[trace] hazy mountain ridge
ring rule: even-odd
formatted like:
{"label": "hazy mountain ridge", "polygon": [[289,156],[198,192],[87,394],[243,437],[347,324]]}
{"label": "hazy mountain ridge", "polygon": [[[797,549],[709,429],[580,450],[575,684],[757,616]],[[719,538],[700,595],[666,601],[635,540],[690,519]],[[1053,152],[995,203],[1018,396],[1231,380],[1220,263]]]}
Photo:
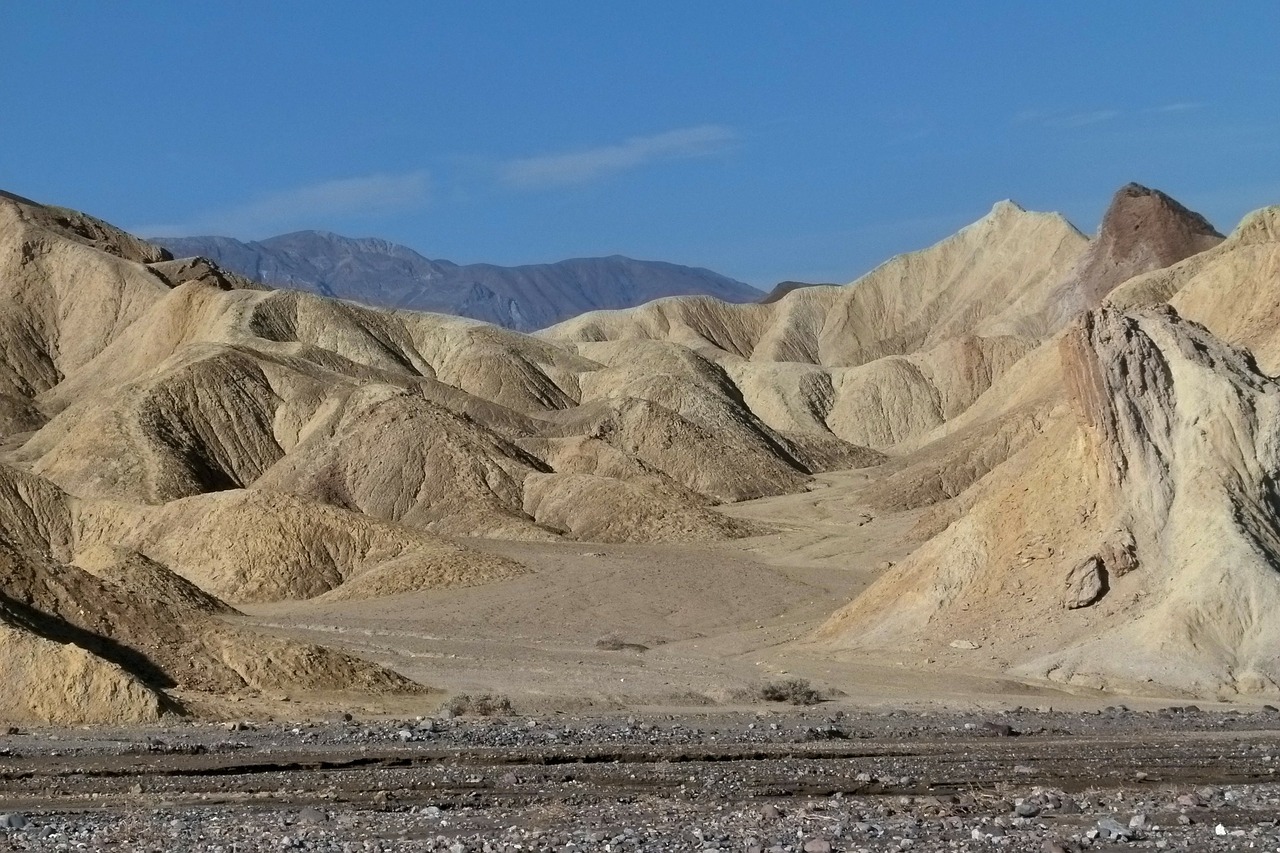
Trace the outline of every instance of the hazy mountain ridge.
{"label": "hazy mountain ridge", "polygon": [[206,256],[228,270],[265,283],[378,306],[427,311],[469,317],[524,331],[542,328],[586,311],[631,307],[660,297],[700,294],[734,302],[756,301],[763,293],[747,285],[705,269],[655,261],[637,260],[618,255],[509,267],[483,263],[463,265],[426,258],[408,247],[376,238],[351,238],[323,231],[299,231],[252,242],[217,236],[157,238],[153,241],[179,257]]}

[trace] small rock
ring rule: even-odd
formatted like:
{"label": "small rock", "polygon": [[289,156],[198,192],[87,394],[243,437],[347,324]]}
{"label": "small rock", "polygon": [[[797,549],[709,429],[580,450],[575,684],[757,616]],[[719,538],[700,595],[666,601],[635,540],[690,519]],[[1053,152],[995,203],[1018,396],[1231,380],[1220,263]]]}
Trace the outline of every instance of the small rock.
{"label": "small rock", "polygon": [[325,813],[318,809],[309,807],[303,809],[298,813],[297,820],[298,823],[312,824],[319,824],[327,821],[327,817]]}
{"label": "small rock", "polygon": [[1078,609],[1090,606],[1100,599],[1107,591],[1106,570],[1100,558],[1095,556],[1088,559],[1070,571],[1067,576],[1064,602],[1067,609]]}
{"label": "small rock", "polygon": [[1109,817],[1104,817],[1097,822],[1098,829],[1108,837],[1123,840],[1131,840],[1136,833],[1127,826],[1121,824],[1113,818]]}
{"label": "small rock", "polygon": [[970,640],[964,639],[958,639],[950,642],[949,647],[962,650],[975,650],[980,648],[979,644]]}
{"label": "small rock", "polygon": [[1147,822],[1147,815],[1140,813],[1132,816],[1129,822],[1129,829],[1140,830],[1145,829]]}
{"label": "small rock", "polygon": [[1027,818],[1033,818],[1039,815],[1041,811],[1040,807],[1034,802],[1024,800],[1015,806],[1014,811],[1017,816]]}
{"label": "small rock", "polygon": [[1136,546],[1132,533],[1126,530],[1121,533],[1118,537],[1104,544],[1099,554],[1099,558],[1107,569],[1117,577],[1121,577],[1137,569]]}
{"label": "small rock", "polygon": [[811,839],[803,844],[803,853],[832,853],[832,846],[830,842],[824,839]]}
{"label": "small rock", "polygon": [[21,830],[27,826],[27,821],[24,815],[17,813],[9,813],[5,814],[0,814],[0,829]]}

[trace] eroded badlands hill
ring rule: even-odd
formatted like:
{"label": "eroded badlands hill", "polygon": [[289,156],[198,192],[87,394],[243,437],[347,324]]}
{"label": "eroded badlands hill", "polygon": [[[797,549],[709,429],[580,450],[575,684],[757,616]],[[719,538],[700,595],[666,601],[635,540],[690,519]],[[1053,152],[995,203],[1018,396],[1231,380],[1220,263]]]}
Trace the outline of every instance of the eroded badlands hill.
{"label": "eroded badlands hill", "polygon": [[[1193,695],[1275,692],[1280,681],[1280,622],[1275,617],[1280,587],[1276,485],[1280,387],[1276,383],[1277,208],[1250,215],[1224,243],[1169,267],[1131,279],[1030,357],[1039,364],[1045,417],[1030,439],[956,500],[952,523],[825,625],[822,638],[837,647],[866,648],[902,643],[946,659],[964,658],[949,642],[983,646],[1014,672],[1066,683],[1136,692],[1177,688]],[[973,408],[996,419],[1009,407],[994,391]]]}
{"label": "eroded badlands hill", "polygon": [[180,706],[187,695],[253,692],[268,683],[300,690],[411,691],[404,679],[348,656],[258,636],[236,621],[233,604],[306,599],[334,602],[504,582],[527,575],[526,566],[467,540],[721,543],[759,535],[786,542],[787,526],[721,505],[804,492],[817,472],[869,468],[859,501],[881,513],[917,512],[919,549],[836,615],[797,652],[822,656],[896,647],[950,660],[954,638],[995,651],[1000,669],[1074,684],[1215,691],[1275,690],[1279,675],[1270,609],[1277,592],[1273,480],[1277,467],[1271,372],[1276,369],[1274,215],[1260,212],[1222,243],[1205,221],[1153,190],[1122,188],[1093,241],[1057,215],[1027,212],[1009,202],[937,246],[891,260],[851,285],[798,288],[766,304],[734,305],[696,296],[668,299],[625,311],[588,314],[532,337],[458,317],[376,310],[298,292],[268,290],[197,259],[180,260],[90,217],[8,196],[0,198],[0,556],[8,567],[0,579],[0,656],[26,671],[60,673],[0,716],[69,720],[144,719]]}
{"label": "eroded badlands hill", "polygon": [[[743,536],[754,528],[712,512],[713,504],[800,489],[813,471],[877,461],[875,452],[826,437],[788,436],[770,428],[743,406],[722,369],[692,354],[662,351],[646,359],[592,360],[555,345],[472,321],[433,315],[376,311],[291,291],[269,291],[199,260],[173,261],[160,250],[88,216],[7,196],[0,198],[0,423],[0,544],[5,550],[5,654],[34,680],[0,715],[69,720],[144,719],[181,705],[183,694],[248,690],[411,689],[402,679],[350,658],[221,628],[230,603],[326,596],[339,600],[493,581],[525,572],[518,562],[477,552],[449,536],[557,539],[708,541]],[[125,585],[137,572],[85,573],[82,556],[105,549],[165,582],[193,584],[217,605],[163,604]],[[151,650],[176,649],[183,654],[161,661]]]}

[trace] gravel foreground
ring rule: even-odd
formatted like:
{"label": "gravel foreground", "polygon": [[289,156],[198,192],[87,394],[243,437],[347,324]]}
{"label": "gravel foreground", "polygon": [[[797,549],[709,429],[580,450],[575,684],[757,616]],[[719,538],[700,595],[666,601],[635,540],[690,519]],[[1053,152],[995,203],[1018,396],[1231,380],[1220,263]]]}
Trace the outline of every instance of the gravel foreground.
{"label": "gravel foreground", "polygon": [[185,724],[162,727],[11,730],[0,738],[0,850],[61,851],[431,851],[486,853],[493,851],[769,851],[775,853],[917,850],[1099,851],[1145,849],[1280,851],[1280,711],[1205,712],[1191,706],[1141,713],[1120,707],[1094,713],[1012,712],[988,714],[797,712],[589,717],[566,716],[277,723]]}

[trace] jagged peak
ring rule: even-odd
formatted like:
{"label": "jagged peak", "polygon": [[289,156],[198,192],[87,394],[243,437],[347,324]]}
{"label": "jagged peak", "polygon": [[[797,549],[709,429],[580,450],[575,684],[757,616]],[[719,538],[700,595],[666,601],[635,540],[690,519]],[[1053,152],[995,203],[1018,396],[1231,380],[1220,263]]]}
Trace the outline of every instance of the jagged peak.
{"label": "jagged peak", "polygon": [[[1083,237],[1088,237],[1064,216],[1058,212],[1029,210],[1012,199],[1004,199],[995,203],[988,214],[972,224],[969,228],[985,224],[1007,225],[1020,222],[1051,221],[1061,223]],[[962,228],[960,233],[968,231]]]}
{"label": "jagged peak", "polygon": [[988,215],[993,217],[1018,213],[1028,213],[1027,209],[1018,203],[1011,199],[1006,198],[996,202]]}

